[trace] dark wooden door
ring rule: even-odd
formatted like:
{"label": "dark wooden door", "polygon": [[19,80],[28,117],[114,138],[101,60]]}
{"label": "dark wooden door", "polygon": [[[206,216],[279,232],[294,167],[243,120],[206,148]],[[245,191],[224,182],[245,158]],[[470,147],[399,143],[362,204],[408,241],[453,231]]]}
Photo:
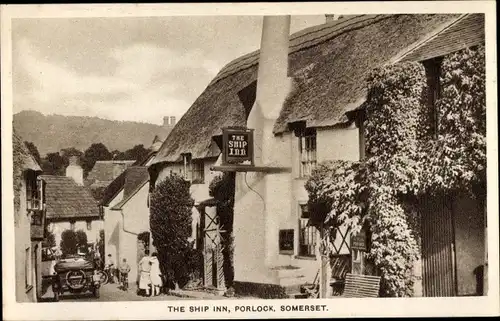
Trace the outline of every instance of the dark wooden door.
{"label": "dark wooden door", "polygon": [[422,200],[420,205],[422,240],[422,261],[423,295],[426,297],[448,297],[456,295],[456,284],[453,217],[450,197],[430,197]]}

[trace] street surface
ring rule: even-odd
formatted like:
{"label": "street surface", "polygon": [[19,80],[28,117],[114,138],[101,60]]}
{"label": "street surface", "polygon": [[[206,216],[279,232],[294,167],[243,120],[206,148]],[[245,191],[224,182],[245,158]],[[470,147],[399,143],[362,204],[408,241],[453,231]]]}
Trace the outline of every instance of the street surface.
{"label": "street surface", "polygon": [[[66,291],[64,295],[60,296],[60,302],[95,302],[118,301],[151,301],[186,300],[192,300],[194,299],[162,294],[155,297],[146,297],[140,296],[136,294],[136,289],[137,288],[133,287],[127,291],[120,290],[117,284],[107,284],[100,287],[100,298],[94,298],[90,292],[88,293],[77,295],[67,292]],[[52,296],[52,292],[50,289],[45,296],[49,302]]]}

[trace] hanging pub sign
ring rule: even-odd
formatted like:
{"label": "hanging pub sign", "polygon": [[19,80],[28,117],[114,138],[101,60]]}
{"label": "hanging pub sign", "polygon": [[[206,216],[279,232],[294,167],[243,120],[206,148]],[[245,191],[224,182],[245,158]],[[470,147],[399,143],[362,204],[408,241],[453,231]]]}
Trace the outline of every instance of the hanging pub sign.
{"label": "hanging pub sign", "polygon": [[222,161],[224,165],[235,164],[250,165],[254,165],[253,158],[253,129],[230,127],[222,129],[223,157]]}
{"label": "hanging pub sign", "polygon": [[366,231],[363,229],[356,234],[351,234],[351,249],[355,250],[368,251],[368,242],[367,235]]}

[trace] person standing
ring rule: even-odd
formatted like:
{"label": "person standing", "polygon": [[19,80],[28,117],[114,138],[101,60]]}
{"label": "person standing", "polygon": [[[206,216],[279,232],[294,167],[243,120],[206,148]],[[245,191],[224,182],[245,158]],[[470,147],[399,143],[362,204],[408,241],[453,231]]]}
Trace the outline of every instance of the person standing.
{"label": "person standing", "polygon": [[155,251],[150,259],[151,265],[151,269],[150,273],[152,286],[153,293],[153,297],[159,295],[161,291],[160,290],[162,286],[161,271],[160,272],[159,262],[157,257],[157,253]]}
{"label": "person standing", "polygon": [[139,265],[140,276],[139,283],[139,291],[145,293],[146,296],[150,296],[151,276],[150,277],[151,268],[151,264],[149,256],[145,256],[140,260]]}
{"label": "person standing", "polygon": [[108,256],[106,264],[106,268],[109,272],[109,282],[111,283],[115,283],[115,272],[116,268],[111,254],[108,254]]}

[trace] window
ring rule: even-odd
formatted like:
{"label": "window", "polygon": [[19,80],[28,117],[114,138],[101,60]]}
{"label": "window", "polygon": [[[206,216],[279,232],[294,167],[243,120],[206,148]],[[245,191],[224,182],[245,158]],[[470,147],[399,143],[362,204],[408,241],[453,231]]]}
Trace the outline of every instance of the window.
{"label": "window", "polygon": [[183,160],[183,170],[181,170],[182,176],[183,176],[185,180],[191,181],[192,177],[192,160],[191,153],[185,153],[187,154],[182,154]]}
{"label": "window", "polygon": [[316,240],[317,232],[316,227],[308,225],[310,216],[309,210],[307,204],[300,204],[299,232],[299,247],[298,256],[309,256],[314,257],[315,255]]}
{"label": "window", "polygon": [[427,117],[429,118],[431,124],[431,129],[430,133],[435,140],[437,138],[438,132],[439,115],[437,105],[437,101],[440,97],[440,84],[439,79],[441,62],[441,58],[436,58],[428,60],[423,63],[426,73],[427,83],[426,102],[428,113]]}
{"label": "window", "polygon": [[195,184],[203,184],[204,182],[204,164],[202,160],[192,161],[192,183]]}
{"label": "window", "polygon": [[26,290],[27,290],[31,289],[32,285],[32,268],[31,251],[30,247],[29,247],[25,249],[25,286]]}
{"label": "window", "polygon": [[39,208],[39,202],[38,187],[35,172],[31,171],[27,171],[26,176],[26,194],[27,208],[30,209],[34,209]]}
{"label": "window", "polygon": [[284,254],[293,255],[294,245],[294,230],[292,229],[284,229],[279,231],[279,252],[280,254]]}
{"label": "window", "polygon": [[86,222],[87,226],[87,230],[89,230],[89,232],[92,228],[92,221],[90,220]]}
{"label": "window", "polygon": [[73,232],[75,229],[75,221],[71,221],[70,224],[70,228]]}
{"label": "window", "polygon": [[303,129],[299,135],[299,142],[300,164],[300,171],[299,173],[300,177],[306,177],[310,175],[317,162],[316,157],[316,131],[313,129]]}

